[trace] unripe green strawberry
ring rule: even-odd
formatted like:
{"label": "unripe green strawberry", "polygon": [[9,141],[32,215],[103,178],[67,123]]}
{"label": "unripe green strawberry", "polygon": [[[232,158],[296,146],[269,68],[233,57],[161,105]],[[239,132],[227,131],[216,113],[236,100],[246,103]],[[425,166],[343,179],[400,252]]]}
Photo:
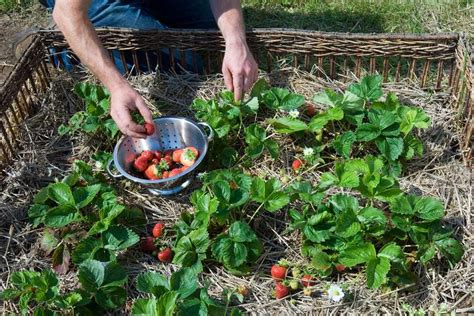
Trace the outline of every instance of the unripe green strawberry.
{"label": "unripe green strawberry", "polygon": [[299,286],[299,282],[296,280],[293,280],[289,281],[289,287],[293,290],[297,290]]}
{"label": "unripe green strawberry", "polygon": [[292,270],[292,276],[295,278],[300,278],[301,274],[301,270],[297,267],[293,267]]}

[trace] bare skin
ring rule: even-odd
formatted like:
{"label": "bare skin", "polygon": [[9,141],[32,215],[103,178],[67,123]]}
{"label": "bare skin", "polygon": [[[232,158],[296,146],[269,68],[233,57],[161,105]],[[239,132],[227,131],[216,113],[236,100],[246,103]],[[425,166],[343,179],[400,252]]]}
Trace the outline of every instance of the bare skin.
{"label": "bare skin", "polygon": [[[53,12],[53,18],[73,50],[83,63],[102,83],[111,92],[111,115],[123,134],[138,138],[146,138],[146,132],[144,127],[133,122],[130,112],[138,110],[146,122],[152,123],[152,116],[142,97],[127,81],[116,68],[114,63],[101,43],[87,14],[91,0],[56,0]],[[224,37],[226,46],[222,69],[226,86],[230,90],[234,92],[236,101],[243,97],[244,92],[248,91],[257,78],[258,72],[258,67],[246,43],[240,0],[210,0],[212,10],[218,25]]]}

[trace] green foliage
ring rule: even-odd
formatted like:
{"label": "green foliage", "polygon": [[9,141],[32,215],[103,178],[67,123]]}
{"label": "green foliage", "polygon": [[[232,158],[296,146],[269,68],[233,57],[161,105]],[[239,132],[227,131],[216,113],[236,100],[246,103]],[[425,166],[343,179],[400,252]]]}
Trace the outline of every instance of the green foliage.
{"label": "green foliage", "polygon": [[59,135],[73,134],[79,131],[89,134],[99,134],[104,135],[109,139],[114,139],[118,134],[119,130],[116,124],[110,116],[110,95],[108,91],[101,86],[92,84],[88,82],[80,82],[74,86],[74,92],[85,102],[85,111],[76,112],[70,119],[67,125],[61,125],[58,130]]}
{"label": "green foliage", "polygon": [[136,280],[136,286],[139,291],[151,295],[151,298],[140,298],[135,301],[132,308],[132,315],[154,315],[158,316],[185,315],[226,315],[229,313],[237,313],[237,309],[230,309],[216,302],[210,298],[207,292],[207,287],[199,288],[197,275],[196,271],[190,268],[184,268],[174,273],[168,278],[161,274],[156,272],[146,272],[139,275]]}
{"label": "green foliage", "polygon": [[262,244],[254,232],[247,223],[240,221],[235,221],[229,228],[228,232],[218,235],[213,242],[212,251],[213,256],[229,270],[233,272],[239,273],[248,271],[248,264],[252,264],[260,257],[262,250]]}
{"label": "green foliage", "polygon": [[11,287],[6,289],[0,293],[0,300],[18,300],[18,305],[23,316],[32,313],[28,305],[35,304],[35,314],[46,313],[55,313],[72,314],[75,305],[84,299],[79,292],[73,292],[63,295],[60,294],[58,277],[51,270],[47,269],[40,272],[25,270],[13,272],[10,279]]}

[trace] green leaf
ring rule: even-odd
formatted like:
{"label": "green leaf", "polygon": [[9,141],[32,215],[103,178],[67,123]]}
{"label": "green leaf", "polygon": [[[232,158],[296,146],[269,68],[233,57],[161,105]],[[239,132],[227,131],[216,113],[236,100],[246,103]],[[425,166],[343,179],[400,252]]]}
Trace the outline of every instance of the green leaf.
{"label": "green leaf", "polygon": [[367,243],[362,245],[358,246],[351,247],[344,250],[341,254],[339,258],[340,263],[346,266],[351,267],[355,266],[359,264],[368,262],[372,260],[376,259],[376,251],[374,245],[370,243]]}
{"label": "green leaf", "polygon": [[289,117],[282,117],[284,118],[273,119],[275,120],[270,120],[270,124],[274,127],[277,132],[285,134],[289,134],[294,133],[299,131],[303,131],[308,129],[308,126],[303,121]]}
{"label": "green leaf", "polygon": [[259,97],[264,91],[269,89],[270,87],[266,80],[262,78],[255,82],[250,93],[251,97]]}
{"label": "green leaf", "polygon": [[346,213],[344,212],[350,211],[353,213],[357,212],[359,208],[359,204],[357,198],[344,194],[336,194],[332,196],[331,197],[329,201],[334,208],[341,213]]}
{"label": "green leaf", "polygon": [[96,294],[96,301],[99,305],[105,309],[109,309],[114,310],[119,308],[125,304],[127,297],[126,290],[121,287],[110,287],[106,288],[101,288]]}
{"label": "green leaf", "polygon": [[368,232],[378,236],[385,233],[387,223],[387,219],[384,213],[380,210],[376,208],[370,207],[366,207],[360,210],[357,216],[359,220]]}
{"label": "green leaf", "polygon": [[322,251],[315,251],[312,255],[311,264],[315,269],[322,272],[326,271],[332,267],[331,260],[328,254]]}
{"label": "green leaf", "polygon": [[102,247],[102,243],[101,241],[91,237],[83,239],[76,246],[72,255],[72,260],[74,264],[78,265],[87,260],[93,258],[95,252],[98,248]]}
{"label": "green leaf", "polygon": [[116,250],[122,250],[130,247],[139,242],[139,236],[134,232],[130,229],[122,226],[111,226],[108,230],[104,232],[102,236],[105,249]]}
{"label": "green leaf", "polygon": [[280,107],[278,108],[288,111],[292,110],[297,109],[302,106],[305,102],[304,96],[292,93],[287,94],[280,103]]}
{"label": "green leaf", "polygon": [[439,200],[429,197],[420,197],[417,201],[414,206],[414,210],[417,216],[427,221],[433,221],[441,218],[444,216],[445,212],[443,204]]}
{"label": "green leaf", "polygon": [[136,300],[135,301],[132,307],[131,315],[136,316],[162,316],[158,314],[157,307],[157,301],[155,298],[143,299],[145,298],[140,298]]}
{"label": "green leaf", "polygon": [[412,195],[403,195],[394,199],[390,205],[391,212],[399,214],[411,215],[415,215],[415,211],[414,206],[417,200],[417,197]]}
{"label": "green leaf", "polygon": [[120,287],[124,285],[127,281],[127,273],[125,270],[119,263],[115,262],[109,262],[104,264],[104,277],[103,281],[101,285],[101,288],[108,287]]}
{"label": "green leaf", "polygon": [[223,180],[224,181],[216,181],[213,185],[213,189],[214,193],[219,200],[228,203],[230,200],[231,195],[231,191],[230,186],[228,182]]}
{"label": "green leaf", "polygon": [[232,260],[231,261],[231,267],[238,267],[242,265],[246,262],[247,256],[247,249],[245,245],[237,242],[233,244],[233,253],[231,256]]}
{"label": "green leaf", "polygon": [[381,130],[376,126],[372,124],[368,123],[364,123],[359,126],[358,127],[355,133],[355,134],[357,141],[361,141],[366,142],[371,141],[375,139],[381,134]]}
{"label": "green leaf", "polygon": [[242,221],[235,221],[229,228],[229,236],[233,241],[238,242],[250,242],[257,239],[257,237],[255,233],[248,224]]}
{"label": "green leaf", "polygon": [[98,261],[94,260],[85,260],[79,267],[78,277],[80,282],[82,286],[86,291],[93,292],[100,288],[104,280],[105,269],[104,268],[104,264]]}
{"label": "green leaf", "polygon": [[338,154],[347,159],[350,158],[351,150],[351,148],[353,144],[356,140],[356,136],[355,135],[352,131],[349,131],[337,136],[332,143],[332,145]]}
{"label": "green leaf", "polygon": [[220,158],[220,162],[223,167],[227,168],[231,168],[237,162],[239,153],[233,148],[231,147],[226,147],[221,151]]}
{"label": "green leaf", "polygon": [[146,271],[137,276],[136,282],[136,286],[137,290],[146,293],[154,294],[158,296],[155,288],[162,287],[169,290],[169,283],[167,279],[161,274],[157,272]]}
{"label": "green leaf", "polygon": [[348,90],[359,97],[365,100],[370,102],[377,101],[383,94],[381,87],[382,79],[381,75],[373,75],[369,76],[363,77],[360,83],[353,84],[349,86]]}
{"label": "green leaf", "polygon": [[282,208],[287,205],[290,201],[290,197],[280,189],[281,185],[277,179],[273,178],[267,181],[257,177],[253,179],[251,190],[252,194],[252,200],[260,203],[264,203],[264,207],[267,211],[274,212]]}
{"label": "green leaf", "polygon": [[48,193],[48,187],[43,187],[35,196],[33,200],[33,203],[36,204],[44,204],[48,199],[49,198]]}
{"label": "green leaf", "polygon": [[48,256],[57,246],[59,242],[58,238],[55,236],[54,231],[47,229],[45,229],[43,233],[42,238],[40,243],[41,247],[41,249],[45,251]]}
{"label": "green leaf", "polygon": [[392,262],[402,263],[402,265],[405,261],[405,255],[402,250],[401,247],[394,242],[389,242],[391,243],[386,244],[379,252],[377,256],[380,258],[385,258],[391,261]]}
{"label": "green leaf", "polygon": [[404,148],[404,143],[403,138],[399,137],[387,137],[385,138],[380,138],[375,141],[378,148],[381,153],[388,159],[393,161],[397,159],[402,153]]}
{"label": "green leaf", "polygon": [[344,114],[343,110],[339,107],[335,107],[333,108],[329,108],[328,110],[319,113],[312,118],[308,126],[309,128],[312,132],[316,132],[322,129],[331,121],[338,121],[344,118]]}
{"label": "green leaf", "polygon": [[175,291],[179,294],[181,299],[186,299],[196,291],[198,283],[198,278],[196,272],[192,269],[188,268],[184,268],[172,274],[170,280],[170,290]]}
{"label": "green leaf", "polygon": [[179,293],[172,291],[166,293],[159,298],[157,302],[157,309],[158,313],[156,313],[160,316],[172,316],[177,307],[177,303],[176,302],[179,296]]}
{"label": "green leaf", "polygon": [[345,238],[349,238],[355,235],[360,232],[361,226],[357,219],[357,218],[354,212],[350,210],[347,210],[339,215],[337,219],[336,226],[336,233],[341,237]]}
{"label": "green leaf", "polygon": [[448,260],[451,265],[452,266],[459,262],[462,258],[464,252],[462,247],[461,245],[456,239],[452,238],[445,238],[447,239],[443,239],[435,241],[435,244],[437,248]]}
{"label": "green leaf", "polygon": [[421,128],[428,128],[431,122],[430,118],[426,114],[422,109],[403,106],[398,109],[398,115],[401,120],[400,127],[400,131],[405,135],[411,132],[414,127]]}
{"label": "green leaf", "polygon": [[375,258],[368,261],[367,266],[367,283],[370,288],[377,288],[386,283],[387,281],[387,275],[390,269],[390,261],[385,258]]}
{"label": "green leaf", "polygon": [[80,214],[74,206],[68,204],[64,204],[53,208],[47,213],[44,220],[44,224],[49,227],[53,227],[58,228],[63,227],[80,219]]}
{"label": "green leaf", "polygon": [[435,257],[436,253],[436,248],[435,246],[431,244],[431,245],[419,248],[417,255],[420,260],[422,264],[426,265],[429,261]]}
{"label": "green leaf", "polygon": [[48,197],[60,205],[74,205],[74,198],[70,188],[67,184],[60,182],[52,184],[51,183],[48,187]]}
{"label": "green leaf", "polygon": [[73,194],[76,205],[79,209],[84,207],[91,203],[101,189],[101,184],[94,184],[96,185],[92,185],[84,187],[80,187],[74,190]]}

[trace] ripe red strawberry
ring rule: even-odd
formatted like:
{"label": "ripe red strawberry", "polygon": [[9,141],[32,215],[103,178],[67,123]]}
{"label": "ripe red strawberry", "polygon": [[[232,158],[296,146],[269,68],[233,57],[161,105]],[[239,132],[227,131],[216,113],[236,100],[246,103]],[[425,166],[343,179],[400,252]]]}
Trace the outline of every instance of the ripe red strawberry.
{"label": "ripe red strawberry", "polygon": [[167,150],[165,151],[163,156],[165,157],[169,156],[167,157],[172,158],[173,150],[169,149],[171,150]]}
{"label": "ripe red strawberry", "polygon": [[314,104],[310,103],[306,103],[305,107],[305,111],[306,113],[309,117],[313,117],[316,113],[317,110]]}
{"label": "ripe red strawberry", "polygon": [[340,273],[342,273],[346,268],[344,265],[340,264],[336,264],[335,266],[336,270]]}
{"label": "ripe red strawberry", "polygon": [[169,178],[169,171],[163,171],[162,178],[165,179],[165,178]]}
{"label": "ripe red strawberry", "polygon": [[150,123],[149,124],[148,122],[144,124],[145,130],[146,128],[146,133],[147,135],[151,135],[154,134],[155,130],[154,124]]}
{"label": "ripe red strawberry", "polygon": [[151,164],[145,171],[145,176],[150,180],[157,180],[162,178],[162,172],[157,164]]}
{"label": "ripe red strawberry", "polygon": [[159,151],[155,151],[154,153],[155,157],[158,161],[161,160],[162,156],[162,153]]}
{"label": "ripe red strawberry", "polygon": [[280,282],[277,282],[275,286],[275,296],[278,300],[279,299],[286,297],[289,293],[289,288]]}
{"label": "ripe red strawberry", "polygon": [[271,267],[271,275],[273,279],[278,280],[282,280],[286,278],[287,268],[279,265],[277,264],[276,264]]}
{"label": "ripe red strawberry", "polygon": [[295,159],[292,164],[292,169],[296,172],[298,172],[302,165],[303,165],[304,161],[299,159]]}
{"label": "ripe red strawberry", "polygon": [[307,274],[306,274],[301,278],[301,282],[304,288],[305,287],[313,286],[315,285],[315,281],[314,281],[312,276]]}
{"label": "ripe red strawberry", "polygon": [[141,249],[143,252],[150,253],[156,250],[157,249],[155,243],[154,245],[154,241],[153,237],[149,236],[142,240],[141,245]]}
{"label": "ripe red strawberry", "polygon": [[148,158],[147,160],[146,157],[141,156],[137,158],[136,158],[134,162],[134,167],[136,171],[141,172],[145,171],[148,167],[149,166],[148,162]]}
{"label": "ripe red strawberry", "polygon": [[157,238],[161,236],[163,236],[162,235],[164,231],[165,225],[162,223],[156,223],[152,230],[152,233],[153,237]]}
{"label": "ripe red strawberry", "polygon": [[188,167],[193,165],[197,157],[196,153],[189,147],[188,147],[183,150],[183,151],[180,158],[180,163],[185,166],[189,166]]}
{"label": "ripe red strawberry", "polygon": [[177,149],[173,151],[172,158],[173,161],[179,163],[180,161],[183,150],[184,149]]}
{"label": "ripe red strawberry", "polygon": [[154,156],[154,153],[153,152],[149,150],[147,150],[143,151],[140,155],[140,157],[144,157],[148,160],[152,160]]}
{"label": "ripe red strawberry", "polygon": [[159,164],[160,161],[158,159],[154,158],[151,160],[151,164]]}
{"label": "ripe red strawberry", "polygon": [[179,168],[180,172],[183,172],[189,168],[188,166],[182,166]]}
{"label": "ripe red strawberry", "polygon": [[168,247],[158,253],[157,257],[159,261],[164,262],[171,262],[173,254],[171,249]]}
{"label": "ripe red strawberry", "polygon": [[177,175],[181,172],[180,168],[176,168],[172,169],[169,173],[169,177],[173,177]]}

